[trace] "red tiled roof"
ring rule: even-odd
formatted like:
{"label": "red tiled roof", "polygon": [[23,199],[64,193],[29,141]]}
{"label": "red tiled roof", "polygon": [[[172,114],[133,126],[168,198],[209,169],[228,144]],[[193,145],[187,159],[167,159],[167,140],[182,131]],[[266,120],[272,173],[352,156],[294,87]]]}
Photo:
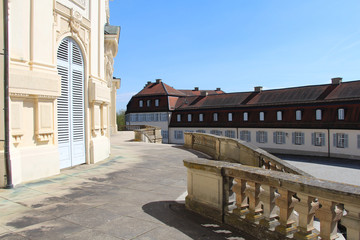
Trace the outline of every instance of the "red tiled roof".
{"label": "red tiled roof", "polygon": [[181,96],[185,96],[185,94],[173,88],[162,82],[158,82],[160,83],[150,83],[145,86],[143,90],[142,90],[137,94],[135,96],[140,96],[159,95],[164,95]]}
{"label": "red tiled roof", "polygon": [[218,94],[222,94],[226,93],[221,90],[217,91],[219,90],[178,90],[184,93],[188,96],[199,96],[205,93],[206,91],[208,94],[209,95]]}
{"label": "red tiled roof", "polygon": [[343,82],[336,87],[325,99],[328,100],[343,99],[348,98],[359,98],[360,96],[360,81],[353,81],[349,82]]}

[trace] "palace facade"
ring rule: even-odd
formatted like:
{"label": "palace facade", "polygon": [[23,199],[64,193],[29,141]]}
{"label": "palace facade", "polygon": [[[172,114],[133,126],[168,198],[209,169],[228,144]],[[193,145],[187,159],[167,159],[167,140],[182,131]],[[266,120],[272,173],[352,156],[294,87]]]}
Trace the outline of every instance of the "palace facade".
{"label": "palace facade", "polygon": [[2,0],[1,9],[4,25],[0,27],[4,37],[0,41],[6,52],[2,56],[0,74],[4,77],[1,89],[2,99],[8,95],[8,107],[1,114],[1,134],[2,138],[0,164],[0,186],[10,187],[16,184],[57,174],[62,169],[85,163],[95,163],[110,157],[110,134],[117,130],[115,101],[116,91],[120,86],[120,79],[113,79],[113,59],[117,55],[120,27],[109,25],[109,0],[35,0],[24,1]]}
{"label": "palace facade", "polygon": [[256,87],[250,92],[225,93],[218,89],[211,91],[195,89],[191,90],[177,90],[158,80],[154,83],[149,82],[139,93],[132,97],[127,107],[127,125],[150,125],[162,127],[163,142],[182,144],[184,140],[184,132],[194,132],[207,133],[239,139],[248,142],[273,153],[292,154],[360,159],[360,81],[354,81],[342,82],[342,78],[332,78],[330,84],[294,87],[282,89],[262,90],[262,87]]}

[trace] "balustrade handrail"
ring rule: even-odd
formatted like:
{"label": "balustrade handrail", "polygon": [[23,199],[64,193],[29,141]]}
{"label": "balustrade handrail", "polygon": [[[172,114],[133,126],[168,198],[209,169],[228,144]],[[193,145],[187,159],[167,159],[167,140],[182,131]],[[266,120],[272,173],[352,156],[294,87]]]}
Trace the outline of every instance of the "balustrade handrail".
{"label": "balustrade handrail", "polygon": [[[151,143],[158,143],[162,141],[161,133],[161,129],[160,127],[145,125],[131,125],[132,129],[135,133],[135,139],[144,141],[143,136]],[[149,136],[151,135],[154,137],[153,139]],[[161,136],[156,136],[159,135]],[[158,135],[157,133],[158,131]]]}
{"label": "balustrade handrail", "polygon": [[[191,180],[188,184],[188,195],[185,200],[188,208],[199,213],[227,223],[261,239],[288,239],[292,237],[296,239],[317,239],[318,235],[323,239],[337,239],[337,227],[340,219],[342,225],[346,227],[347,239],[360,239],[360,186],[351,185],[323,180],[311,177],[275,171],[233,163],[203,159],[185,159],[184,164],[188,169],[188,176]],[[314,230],[314,215],[320,221],[320,233]],[[235,198],[230,200],[231,193],[235,193]],[[211,182],[219,184],[211,185],[203,182]]]}
{"label": "balustrade handrail", "polygon": [[220,160],[239,163],[245,165],[257,167],[301,175],[311,177],[311,175],[299,169],[275,156],[256,146],[243,141],[231,138],[213,135],[214,134],[184,132],[184,146],[196,150],[206,153],[216,160]]}

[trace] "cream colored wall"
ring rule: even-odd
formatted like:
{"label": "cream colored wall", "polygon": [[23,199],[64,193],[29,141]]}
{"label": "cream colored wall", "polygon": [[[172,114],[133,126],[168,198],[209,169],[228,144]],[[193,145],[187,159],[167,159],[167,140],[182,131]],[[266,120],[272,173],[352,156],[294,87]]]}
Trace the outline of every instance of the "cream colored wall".
{"label": "cream colored wall", "polygon": [[[56,60],[58,46],[65,37],[70,37],[76,41],[81,48],[84,60],[84,74],[86,157],[87,163],[93,163],[106,159],[110,153],[109,128],[110,124],[111,84],[109,85],[105,77],[104,52],[104,25],[106,21],[106,7],[107,1],[97,0],[31,0],[27,1],[10,1],[9,7],[10,61],[10,82],[9,86],[10,96],[10,149],[12,164],[14,184],[53,175],[59,173],[59,155],[57,147],[57,99],[61,93],[61,79],[57,73]],[[0,175],[4,170],[2,157],[0,158]]]}
{"label": "cream colored wall", "polygon": [[[354,159],[359,159],[360,161],[360,148],[358,148],[358,135],[360,135],[360,131],[358,130],[351,130],[335,129],[329,131],[330,135],[330,147],[331,145],[330,152],[330,156],[333,157],[338,157],[347,156],[347,158]],[[348,147],[346,148],[338,148],[334,146],[333,138],[333,134],[337,134],[335,133],[343,133],[348,135]]]}

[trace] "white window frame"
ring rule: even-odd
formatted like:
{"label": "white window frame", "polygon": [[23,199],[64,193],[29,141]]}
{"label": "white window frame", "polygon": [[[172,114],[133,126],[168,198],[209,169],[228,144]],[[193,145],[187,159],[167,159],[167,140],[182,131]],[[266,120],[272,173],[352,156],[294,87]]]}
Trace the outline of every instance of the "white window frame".
{"label": "white window frame", "polygon": [[296,145],[303,145],[304,143],[304,133],[300,132],[294,132],[293,135],[293,143]]}
{"label": "white window frame", "polygon": [[324,146],[325,144],[325,134],[321,132],[315,132],[314,135],[314,145],[317,146]]}
{"label": "white window frame", "polygon": [[260,143],[267,143],[267,139],[266,138],[267,132],[265,131],[258,131],[258,136],[259,134],[258,141]]}
{"label": "white window frame", "polygon": [[195,133],[206,133],[206,131],[204,130],[199,129],[195,131],[197,132]]}
{"label": "white window frame", "polygon": [[322,110],[320,109],[316,109],[316,120],[322,120]]}
{"label": "white window frame", "polygon": [[296,120],[298,121],[302,120],[302,111],[300,110],[296,110],[295,116],[296,114]]}
{"label": "white window frame", "polygon": [[143,105],[143,100],[139,100],[139,107],[141,107],[142,109]]}
{"label": "white window frame", "polygon": [[277,111],[277,119],[278,121],[282,121],[282,111]]}
{"label": "white window frame", "polygon": [[345,110],[343,108],[339,108],[338,111],[338,120],[344,120],[345,118]]}
{"label": "white window frame", "polygon": [[181,122],[181,114],[177,114],[177,122]]}
{"label": "white window frame", "polygon": [[264,112],[260,112],[259,115],[259,121],[264,121],[265,115],[265,113]]}
{"label": "white window frame", "polygon": [[285,132],[277,131],[275,132],[274,133],[274,143],[277,144],[285,144]]}
{"label": "white window frame", "polygon": [[159,99],[155,99],[155,107],[158,107],[159,105]]}
{"label": "white window frame", "polygon": [[187,117],[188,122],[191,122],[192,120],[192,114],[188,114]]}
{"label": "white window frame", "polygon": [[174,138],[178,140],[182,140],[183,138],[183,131],[179,130],[175,130],[174,133]]}
{"label": "white window frame", "polygon": [[235,131],[233,130],[225,130],[225,137],[234,138],[235,138]]}
{"label": "white window frame", "polygon": [[162,138],[164,139],[168,139],[168,130],[161,130]]}
{"label": "white window frame", "polygon": [[248,121],[248,112],[244,112],[243,115],[243,121]]}
{"label": "white window frame", "polygon": [[166,113],[161,113],[160,116],[160,121],[168,121],[168,114]]}
{"label": "white window frame", "polygon": [[334,146],[337,148],[348,148],[348,134],[342,133],[335,133],[334,136]]}
{"label": "white window frame", "polygon": [[222,136],[222,131],[218,130],[211,130],[210,133],[211,134],[219,136]]}
{"label": "white window frame", "polygon": [[251,140],[251,132],[247,130],[243,130],[241,131],[240,132],[240,140],[247,141],[245,142],[250,142]]}
{"label": "white window frame", "polygon": [[204,120],[204,115],[205,114],[201,113],[199,115],[199,122],[203,122]]}
{"label": "white window frame", "polygon": [[218,120],[218,113],[213,113],[213,121],[217,122]]}
{"label": "white window frame", "polygon": [[233,113],[228,113],[228,121],[231,122],[232,122],[233,118]]}

